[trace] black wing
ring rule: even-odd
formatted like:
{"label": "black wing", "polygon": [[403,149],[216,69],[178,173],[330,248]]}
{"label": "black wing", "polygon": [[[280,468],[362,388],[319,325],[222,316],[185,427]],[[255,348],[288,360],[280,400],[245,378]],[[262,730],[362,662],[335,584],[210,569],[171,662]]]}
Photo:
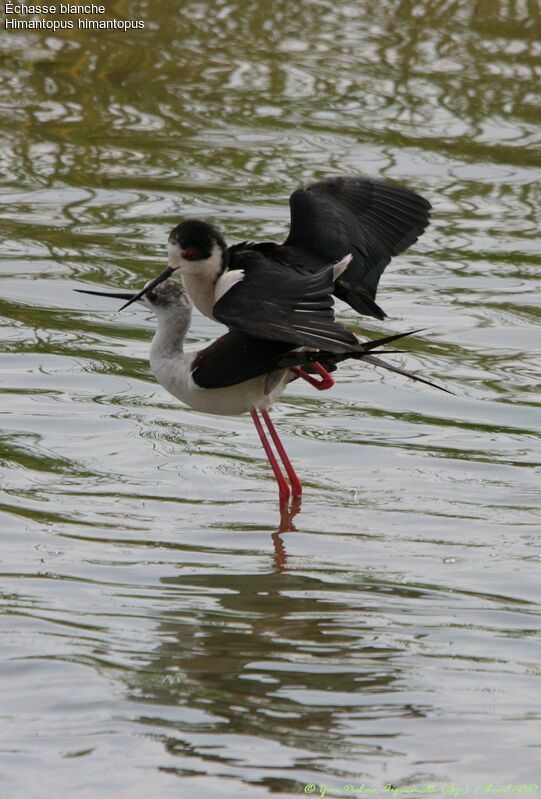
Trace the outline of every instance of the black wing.
{"label": "black wing", "polygon": [[385,315],[374,301],[380,276],[392,257],[404,251],[420,237],[429,223],[431,204],[419,195],[406,188],[377,179],[364,177],[332,177],[297,190],[290,196],[291,226],[285,246],[301,249],[313,256],[319,256],[324,263],[336,261],[351,252],[353,260],[345,275],[337,281],[335,294],[361,313],[381,318]]}
{"label": "black wing", "polygon": [[349,358],[363,360],[449,393],[448,389],[419,376],[388,363],[373,355],[372,351],[380,352],[380,348],[399,339],[412,335],[418,331],[392,335],[358,344],[357,351],[345,353],[302,351],[292,350],[291,345],[284,342],[260,340],[235,331],[230,331],[197,354],[192,365],[192,377],[198,386],[205,389],[212,389],[228,387],[276,370],[289,369],[298,365],[310,373],[312,361],[322,362],[329,371],[334,371],[338,363]]}
{"label": "black wing", "polygon": [[236,247],[226,276],[232,279],[236,275],[243,276],[214,304],[213,316],[231,328],[257,338],[290,343],[295,346],[309,346],[337,352],[350,351],[358,346],[357,337],[334,319],[332,294],[334,290],[333,266],[311,275],[300,275],[266,257],[253,249],[239,251]]}
{"label": "black wing", "polygon": [[230,331],[198,353],[192,365],[192,376],[196,384],[201,388],[210,389],[232,386],[278,369],[278,359],[291,350],[291,343],[258,339],[237,331]]}

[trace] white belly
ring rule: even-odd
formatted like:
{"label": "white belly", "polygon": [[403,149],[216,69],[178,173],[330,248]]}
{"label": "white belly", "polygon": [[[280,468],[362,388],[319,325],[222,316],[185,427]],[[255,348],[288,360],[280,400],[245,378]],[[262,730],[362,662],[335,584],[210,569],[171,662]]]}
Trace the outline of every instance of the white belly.
{"label": "white belly", "polygon": [[[266,374],[227,388],[205,389],[196,386],[189,370],[194,355],[187,353],[175,358],[151,358],[151,368],[158,382],[173,396],[195,410],[206,413],[221,415],[238,415],[254,409],[268,409],[282,392],[291,378],[289,371],[284,369],[282,378],[277,380],[270,391],[266,390]],[[183,363],[178,363],[182,359]]]}

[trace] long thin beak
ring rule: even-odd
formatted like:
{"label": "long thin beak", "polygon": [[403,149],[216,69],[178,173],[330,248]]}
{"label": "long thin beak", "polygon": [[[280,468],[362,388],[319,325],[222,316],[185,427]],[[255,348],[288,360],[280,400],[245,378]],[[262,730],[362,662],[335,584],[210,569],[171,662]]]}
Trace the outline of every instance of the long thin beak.
{"label": "long thin beak", "polygon": [[158,285],[167,279],[175,270],[168,266],[164,271],[148,284],[138,293],[134,295],[130,295],[130,299],[118,310],[121,311],[144,296]]}
{"label": "long thin beak", "polygon": [[73,289],[78,293],[83,293],[91,295],[102,296],[124,300],[132,301],[138,296],[134,293],[120,292],[116,293],[110,292],[106,292],[90,290]]}

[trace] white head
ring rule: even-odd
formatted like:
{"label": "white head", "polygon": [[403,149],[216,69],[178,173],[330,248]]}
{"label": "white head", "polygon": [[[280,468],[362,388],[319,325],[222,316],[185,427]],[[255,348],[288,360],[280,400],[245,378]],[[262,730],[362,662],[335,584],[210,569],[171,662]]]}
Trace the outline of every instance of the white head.
{"label": "white head", "polygon": [[183,275],[197,276],[214,282],[223,267],[223,254],[227,245],[221,234],[211,225],[206,222],[198,220],[186,220],[175,227],[170,233],[168,242],[169,262],[169,268]]}

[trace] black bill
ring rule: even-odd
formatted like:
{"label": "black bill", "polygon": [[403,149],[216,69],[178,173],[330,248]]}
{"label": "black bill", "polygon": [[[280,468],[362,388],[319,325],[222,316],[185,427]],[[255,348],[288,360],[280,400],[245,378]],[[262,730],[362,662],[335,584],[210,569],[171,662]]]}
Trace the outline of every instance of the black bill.
{"label": "black bill", "polygon": [[157,286],[168,278],[175,270],[168,266],[163,272],[159,274],[156,278],[148,283],[138,294],[130,295],[130,299],[118,310],[120,311],[124,309],[134,302],[140,299]]}
{"label": "black bill", "polygon": [[108,297],[131,302],[138,296],[134,293],[122,292],[114,293],[116,292],[105,292],[92,290],[88,290],[74,289],[77,293],[83,293],[91,295]]}

